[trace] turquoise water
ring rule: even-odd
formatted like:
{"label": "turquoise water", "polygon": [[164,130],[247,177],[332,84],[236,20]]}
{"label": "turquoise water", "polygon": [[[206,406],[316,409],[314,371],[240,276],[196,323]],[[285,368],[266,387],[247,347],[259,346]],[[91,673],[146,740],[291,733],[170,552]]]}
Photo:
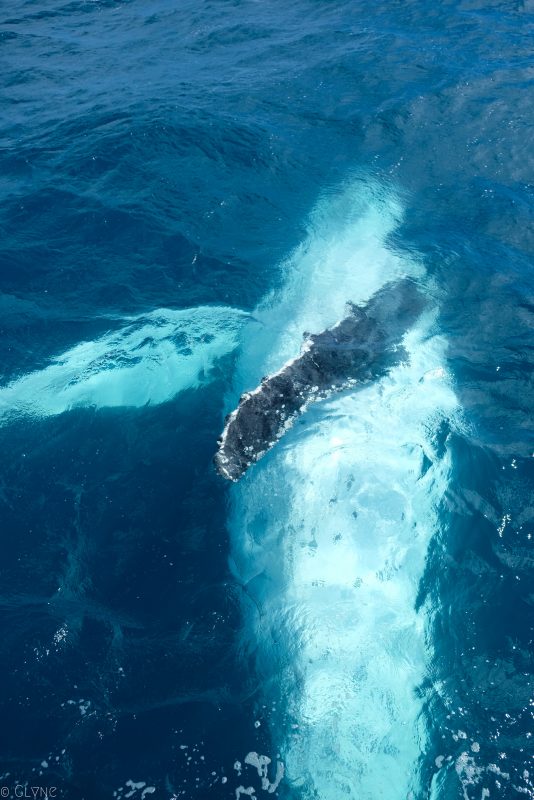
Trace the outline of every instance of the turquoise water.
{"label": "turquoise water", "polygon": [[[2,14],[1,226],[0,511],[1,659],[0,793],[15,797],[27,783],[65,798],[286,798],[292,800],[451,800],[532,797],[532,269],[532,32],[534,9],[528,2],[316,2],[15,1]],[[235,485],[218,478],[212,463],[223,421],[243,392],[299,354],[305,332],[320,332],[388,283],[408,275],[427,297],[427,308],[402,342],[407,355],[377,382],[312,405],[272,450]]]}

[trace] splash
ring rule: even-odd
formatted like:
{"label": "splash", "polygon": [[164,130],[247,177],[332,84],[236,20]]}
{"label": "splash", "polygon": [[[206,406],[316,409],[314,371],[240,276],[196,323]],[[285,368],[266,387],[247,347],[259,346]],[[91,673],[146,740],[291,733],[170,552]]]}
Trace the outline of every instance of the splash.
{"label": "splash", "polygon": [[79,407],[93,407],[98,408],[124,406],[138,407],[165,402],[183,390],[199,386],[208,379],[217,359],[233,351],[238,343],[240,330],[249,315],[237,309],[215,306],[178,310],[160,309],[148,314],[124,319],[122,327],[96,340],[81,343],[53,359],[46,368],[27,374],[0,388],[0,423],[21,415],[46,417]]}
{"label": "splash", "polygon": [[[272,724],[273,736],[286,766],[287,779],[307,797],[333,800],[349,795],[365,800],[404,798],[417,787],[417,761],[426,743],[417,688],[424,675],[427,657],[423,616],[414,609],[428,543],[438,526],[437,505],[448,483],[449,463],[436,444],[437,431],[457,408],[445,364],[445,341],[436,332],[435,309],[425,313],[403,341],[410,360],[394,367],[381,381],[357,392],[349,391],[309,410],[283,441],[233,489],[233,509],[230,523],[234,543],[233,568],[261,609],[259,617],[250,618],[247,634],[256,644],[259,665],[266,678],[276,669],[286,715]],[[236,394],[255,386],[259,376],[274,371],[299,352],[304,331],[320,331],[338,320],[347,301],[363,302],[388,281],[411,275],[431,295],[422,264],[393,254],[385,242],[402,217],[400,203],[375,188],[358,184],[324,199],[312,213],[306,240],[283,265],[283,283],[254,313],[264,324],[245,345],[237,366]]]}

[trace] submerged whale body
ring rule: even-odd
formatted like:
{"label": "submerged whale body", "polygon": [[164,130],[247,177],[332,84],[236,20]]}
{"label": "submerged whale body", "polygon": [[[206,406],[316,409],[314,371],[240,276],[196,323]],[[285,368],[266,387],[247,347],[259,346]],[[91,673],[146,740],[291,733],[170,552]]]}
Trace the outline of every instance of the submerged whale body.
{"label": "submerged whale body", "polygon": [[398,282],[388,284],[373,296],[365,306],[348,305],[348,315],[333,327],[308,337],[304,343],[301,355],[285,364],[279,371],[263,379],[257,388],[242,395],[237,409],[227,416],[214,462],[221,477],[236,481],[275,444],[309,403],[326,398],[335,392],[365,384],[382,376],[406,355],[401,343],[403,336],[420,315],[425,305],[425,300],[413,281],[404,279]]}

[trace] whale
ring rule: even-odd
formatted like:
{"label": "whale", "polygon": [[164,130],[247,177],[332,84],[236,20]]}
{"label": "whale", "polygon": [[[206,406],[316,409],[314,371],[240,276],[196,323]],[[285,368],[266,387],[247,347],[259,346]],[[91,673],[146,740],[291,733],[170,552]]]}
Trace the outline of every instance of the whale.
{"label": "whale", "polygon": [[348,302],[346,316],[333,326],[315,334],[304,333],[304,339],[300,354],[283,365],[280,370],[263,378],[257,387],[241,395],[237,408],[227,415],[213,462],[219,475],[235,483],[278,442],[310,404],[326,399],[334,393],[349,389],[359,389],[385,375],[392,368],[408,357],[402,343],[405,335],[421,315],[427,304],[427,299],[415,281],[409,277],[385,284],[364,306]]}

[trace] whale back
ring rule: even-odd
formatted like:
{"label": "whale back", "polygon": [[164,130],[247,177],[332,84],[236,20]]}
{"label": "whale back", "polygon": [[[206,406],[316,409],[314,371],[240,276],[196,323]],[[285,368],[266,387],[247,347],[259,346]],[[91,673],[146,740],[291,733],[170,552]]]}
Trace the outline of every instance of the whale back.
{"label": "whale back", "polygon": [[236,481],[275,444],[309,404],[326,398],[335,392],[352,387],[357,388],[379,378],[406,357],[401,340],[425,308],[425,299],[413,280],[404,279],[397,282],[388,284],[370,298],[365,307],[347,303],[347,315],[333,327],[309,336],[305,341],[300,355],[287,363],[277,372],[263,379],[258,387],[242,395],[237,408],[227,416],[214,461],[217,470],[222,477]]}

